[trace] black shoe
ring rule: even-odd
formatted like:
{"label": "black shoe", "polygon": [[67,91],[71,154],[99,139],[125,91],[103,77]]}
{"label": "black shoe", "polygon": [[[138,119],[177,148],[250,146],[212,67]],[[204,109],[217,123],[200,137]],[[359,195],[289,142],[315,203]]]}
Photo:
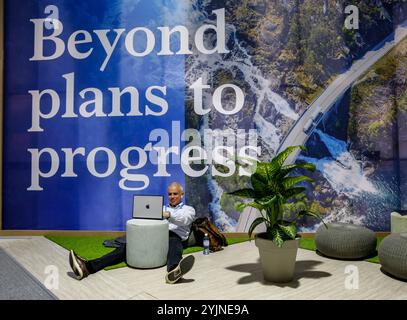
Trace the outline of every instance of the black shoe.
{"label": "black shoe", "polygon": [[87,260],[86,260],[79,256],[72,250],[70,250],[69,258],[69,262],[71,267],[75,274],[77,279],[80,280],[88,276],[90,273],[87,268],[86,265]]}
{"label": "black shoe", "polygon": [[192,269],[195,259],[193,255],[189,255],[181,260],[176,268],[167,273],[166,278],[166,282],[170,284],[173,284],[180,280],[182,277],[184,275]]}

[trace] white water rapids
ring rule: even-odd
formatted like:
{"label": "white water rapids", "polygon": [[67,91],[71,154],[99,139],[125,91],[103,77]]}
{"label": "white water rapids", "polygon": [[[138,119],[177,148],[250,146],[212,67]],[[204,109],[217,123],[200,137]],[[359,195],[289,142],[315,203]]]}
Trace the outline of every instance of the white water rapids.
{"label": "white water rapids", "polygon": [[301,156],[298,159],[313,163],[338,194],[344,194],[350,198],[354,198],[364,192],[373,193],[377,193],[378,191],[373,184],[365,175],[362,169],[362,163],[356,160],[351,153],[347,150],[347,146],[345,142],[337,139],[317,129],[315,132],[327,148],[331,155],[331,157],[326,157],[318,159]]}

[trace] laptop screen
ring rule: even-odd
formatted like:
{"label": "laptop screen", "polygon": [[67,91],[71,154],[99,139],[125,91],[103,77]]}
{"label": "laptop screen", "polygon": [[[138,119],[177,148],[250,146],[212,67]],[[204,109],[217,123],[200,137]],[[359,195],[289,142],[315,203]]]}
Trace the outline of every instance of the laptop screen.
{"label": "laptop screen", "polygon": [[138,219],[163,219],[163,196],[138,195],[134,195],[133,200],[133,210],[132,214],[133,218]]}

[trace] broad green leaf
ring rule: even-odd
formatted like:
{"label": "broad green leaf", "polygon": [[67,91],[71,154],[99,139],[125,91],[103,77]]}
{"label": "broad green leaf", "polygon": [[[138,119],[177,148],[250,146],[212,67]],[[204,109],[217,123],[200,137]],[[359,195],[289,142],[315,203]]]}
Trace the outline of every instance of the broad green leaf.
{"label": "broad green leaf", "polygon": [[328,228],[327,226],[320,215],[318,213],[307,210],[303,210],[298,213],[298,217],[308,216],[316,218],[322,222],[326,228]]}
{"label": "broad green leaf", "polygon": [[274,172],[280,168],[271,162],[270,163],[260,162],[257,165],[255,173],[264,178],[266,181],[270,179],[273,173]]}
{"label": "broad green leaf", "polygon": [[275,163],[273,162],[268,162],[263,164],[266,170],[270,177],[271,178],[275,173],[281,169],[282,168]]}
{"label": "broad green leaf", "polygon": [[316,169],[315,165],[310,163],[301,163],[299,164],[294,164],[283,166],[277,176],[278,179],[283,178],[287,175],[294,170],[299,169],[304,169],[309,171],[314,172]]}
{"label": "broad green leaf", "polygon": [[273,194],[280,193],[282,188],[284,188],[281,183],[281,180],[279,181],[272,179],[274,180],[269,180],[267,185],[267,189],[269,193],[272,192]]}
{"label": "broad green leaf", "polygon": [[298,168],[304,169],[309,171],[314,172],[316,171],[316,166],[314,164],[310,163],[299,163],[301,164],[297,164]]}
{"label": "broad green leaf", "polygon": [[235,205],[235,209],[239,212],[242,212],[244,209],[245,208],[248,206],[246,203],[238,203]]}
{"label": "broad green leaf", "polygon": [[307,210],[303,210],[299,212],[298,215],[298,216],[302,217],[300,216],[309,216],[314,217],[320,219],[321,219],[321,217],[318,213]]}
{"label": "broad green leaf", "polygon": [[267,222],[263,217],[259,217],[253,221],[249,229],[248,233],[249,237],[251,237],[253,232],[256,227],[262,223]]}
{"label": "broad green leaf", "polygon": [[250,198],[255,198],[255,192],[254,190],[249,188],[244,188],[246,189],[242,189],[227,193],[230,195],[243,197]]}
{"label": "broad green leaf", "polygon": [[284,242],[284,236],[283,231],[275,227],[273,228],[271,228],[270,232],[272,239],[272,240],[278,247],[282,247],[282,246]]}
{"label": "broad green leaf", "polygon": [[300,182],[305,181],[314,181],[313,179],[306,176],[297,176],[293,177],[290,177],[284,178],[282,183],[283,185],[286,189],[290,188]]}
{"label": "broad green leaf", "polygon": [[255,172],[252,176],[256,174],[259,178],[259,180],[263,180],[266,181],[268,180],[268,176],[266,168],[266,163],[260,162],[258,162],[256,166],[256,170]]}
{"label": "broad green leaf", "polygon": [[305,148],[306,147],[298,145],[300,146],[292,146],[288,147],[277,155],[277,156],[272,159],[272,163],[280,167],[284,164],[285,160],[289,157],[289,155],[297,149],[300,148],[300,149],[305,150]]}
{"label": "broad green leaf", "polygon": [[270,196],[255,200],[255,202],[260,204],[262,206],[267,207],[265,206],[270,206],[271,204],[276,202],[277,200],[277,196]]}
{"label": "broad green leaf", "polygon": [[284,197],[289,198],[295,195],[297,195],[305,191],[307,189],[304,187],[294,187],[289,189],[288,189],[283,192],[282,193]]}
{"label": "broad green leaf", "polygon": [[295,164],[297,170],[298,169],[303,169],[313,172],[316,170],[316,166],[314,164],[306,162],[301,163]]}
{"label": "broad green leaf", "polygon": [[263,177],[258,175],[257,173],[256,173],[251,176],[251,183],[255,193],[256,197],[264,197],[266,194],[267,196],[267,181],[265,181]]}
{"label": "broad green leaf", "polygon": [[[268,180],[268,177],[266,173],[263,174],[262,172],[257,172],[257,171],[251,176],[254,176],[259,180],[266,184]],[[258,167],[262,164],[260,163],[259,163]]]}
{"label": "broad green leaf", "polygon": [[295,223],[291,223],[287,225],[279,224],[278,223],[279,228],[291,239],[295,239],[295,238],[297,234],[297,228]]}
{"label": "broad green leaf", "polygon": [[254,208],[260,211],[260,213],[263,209],[264,210],[263,206],[262,206],[259,204],[255,202],[249,202],[251,203],[247,203],[246,205]]}

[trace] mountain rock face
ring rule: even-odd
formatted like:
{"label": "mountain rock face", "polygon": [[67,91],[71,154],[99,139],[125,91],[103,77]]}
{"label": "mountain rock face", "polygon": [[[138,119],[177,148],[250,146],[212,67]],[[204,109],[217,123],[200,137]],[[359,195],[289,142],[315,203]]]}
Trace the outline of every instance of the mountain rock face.
{"label": "mountain rock face", "polygon": [[[405,39],[377,63],[352,87],[349,114],[348,139],[351,152],[363,161],[366,174],[373,179],[377,178],[386,183],[387,190],[382,191],[392,194],[394,198],[392,207],[387,208],[387,212],[400,209],[407,210],[407,199],[405,195],[407,187],[407,137],[406,133],[407,125],[407,39]],[[367,222],[382,230],[382,226],[377,226],[378,215]]]}
{"label": "mountain rock face", "polygon": [[[252,47],[252,56],[254,64],[267,74],[278,79],[278,91],[282,92],[293,104],[293,108],[299,111],[304,108],[327,83],[336,74],[349,67],[353,60],[361,56],[369,49],[381,41],[385,36],[391,32],[396,24],[405,19],[405,1],[340,1],[326,0],[322,2],[318,0],[256,1],[244,0],[246,1],[224,1],[230,23],[237,27],[240,40],[246,43]],[[345,12],[345,7],[353,5],[359,8],[359,30],[345,29],[345,19],[349,16]]]}
{"label": "mountain rock face", "polygon": [[397,129],[397,125],[407,110],[407,41],[405,40],[380,61],[373,66],[352,88],[352,98],[350,102],[350,124],[348,130],[349,141],[354,152],[365,150],[371,153],[376,152],[380,152],[380,158],[390,160],[394,159],[399,151],[394,142],[397,140],[399,133]]}

